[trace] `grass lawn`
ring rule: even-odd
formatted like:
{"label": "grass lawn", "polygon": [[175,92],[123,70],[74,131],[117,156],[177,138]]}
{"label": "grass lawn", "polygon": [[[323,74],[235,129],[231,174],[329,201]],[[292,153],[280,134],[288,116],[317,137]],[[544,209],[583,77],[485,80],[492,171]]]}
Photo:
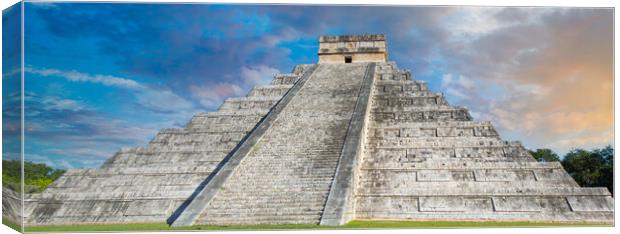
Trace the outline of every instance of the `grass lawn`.
{"label": "grass lawn", "polygon": [[561,223],[539,222],[511,221],[504,222],[492,221],[482,221],[478,222],[472,221],[391,221],[369,220],[354,220],[343,226],[346,228],[374,229],[399,228],[478,228],[509,227],[560,227],[599,226],[603,227],[607,226],[611,227],[611,224],[591,223]]}
{"label": "grass lawn", "polygon": [[3,224],[17,231],[21,232],[21,226],[18,224],[4,217],[2,219],[2,224]]}
{"label": "grass lawn", "polygon": [[92,231],[151,231],[174,230],[272,230],[276,229],[285,230],[295,229],[299,230],[308,229],[377,229],[400,228],[480,228],[503,227],[565,227],[588,226],[612,226],[607,224],[581,223],[547,223],[525,222],[471,222],[449,221],[378,221],[354,220],[345,225],[334,227],[306,224],[259,225],[241,225],[221,226],[201,225],[175,228],[163,223],[135,224],[108,224],[88,225],[36,226],[26,227],[26,232],[52,232],[71,231],[75,232]]}

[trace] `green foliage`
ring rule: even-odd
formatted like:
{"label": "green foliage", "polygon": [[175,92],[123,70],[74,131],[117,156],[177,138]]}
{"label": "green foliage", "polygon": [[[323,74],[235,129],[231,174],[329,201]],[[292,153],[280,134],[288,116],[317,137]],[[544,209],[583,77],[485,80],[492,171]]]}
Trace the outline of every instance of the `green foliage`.
{"label": "green foliage", "polygon": [[530,151],[530,152],[535,159],[540,162],[545,162],[560,161],[560,159],[558,155],[550,149],[538,149],[535,151]]}
{"label": "green foliage", "polygon": [[2,160],[2,181],[3,187],[6,187],[17,192],[21,191],[21,162],[17,160]]}
{"label": "green foliage", "polygon": [[605,147],[605,148],[593,151],[595,154],[600,155],[603,159],[603,165],[600,170],[602,175],[599,180],[599,184],[608,188],[613,195],[614,177],[614,149],[610,146]]}
{"label": "green foliage", "polygon": [[[41,192],[62,175],[66,170],[55,169],[45,164],[39,164],[28,161],[24,161],[24,182],[25,192],[32,193]],[[2,178],[3,186],[11,189],[15,191],[21,191],[20,181],[21,183],[21,162],[18,160],[2,160]]]}
{"label": "green foliage", "polygon": [[2,163],[2,167],[3,181],[8,180],[12,182],[17,182],[18,184],[21,179],[21,165],[20,161],[16,160],[3,160]]}
{"label": "green foliage", "polygon": [[572,150],[566,155],[562,161],[562,165],[578,184],[585,187],[607,187],[613,194],[613,149],[610,145],[602,149],[597,149],[590,151],[579,149]]}
{"label": "green foliage", "polygon": [[574,149],[567,153],[561,161],[556,153],[549,149],[538,149],[535,151],[529,151],[536,160],[542,162],[560,161],[563,167],[568,173],[580,186],[587,187],[607,187],[612,194],[613,192],[613,173],[614,151],[611,146],[599,149],[595,149],[590,151],[582,149]]}

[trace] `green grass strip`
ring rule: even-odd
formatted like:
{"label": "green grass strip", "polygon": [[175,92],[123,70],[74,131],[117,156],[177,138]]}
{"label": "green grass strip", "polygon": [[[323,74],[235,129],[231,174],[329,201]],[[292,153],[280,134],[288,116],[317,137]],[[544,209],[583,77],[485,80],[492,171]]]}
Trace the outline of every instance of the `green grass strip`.
{"label": "green grass strip", "polygon": [[573,227],[586,226],[590,227],[595,226],[613,226],[609,224],[597,223],[585,223],[587,222],[573,223],[535,222],[517,221],[392,221],[370,220],[354,220],[343,226],[350,228],[370,229],[403,228],[482,228],[489,227],[487,228],[502,227]]}
{"label": "green grass strip", "polygon": [[13,221],[7,218],[3,217],[2,220],[2,224],[3,224],[19,232],[21,232],[21,226],[17,223],[13,222]]}
{"label": "green grass strip", "polygon": [[155,223],[113,224],[73,225],[27,226],[25,232],[61,232],[65,231],[78,232],[86,232],[91,231],[95,232],[104,231],[148,231],[201,230],[211,230],[215,231],[228,230],[293,230],[316,229],[393,229],[416,228],[485,228],[508,227],[575,227],[586,226],[590,227],[595,226],[610,227],[610,224],[590,223],[566,223],[532,222],[498,222],[494,221],[482,222],[458,221],[389,221],[367,220],[354,220],[342,226],[322,226],[311,224],[289,224],[267,225],[225,225],[221,226],[215,225],[200,225],[185,227],[171,227],[164,223]]}

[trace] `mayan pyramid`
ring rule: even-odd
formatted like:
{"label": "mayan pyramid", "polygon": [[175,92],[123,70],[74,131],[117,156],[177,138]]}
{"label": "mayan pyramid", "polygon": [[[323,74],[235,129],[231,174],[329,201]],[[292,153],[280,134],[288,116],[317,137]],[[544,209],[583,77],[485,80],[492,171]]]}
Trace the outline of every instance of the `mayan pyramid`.
{"label": "mayan pyramid", "polygon": [[[301,224],[341,225],[353,219],[542,221],[553,222],[613,222],[613,199],[607,188],[581,188],[566,172],[558,162],[537,162],[520,143],[502,140],[490,122],[474,122],[467,109],[449,105],[442,94],[429,91],[425,82],[413,79],[410,71],[398,69],[394,62],[389,62],[385,37],[381,35],[321,36],[317,64],[297,65],[290,74],[276,75],[270,85],[254,87],[245,97],[227,99],[217,111],[196,114],[183,129],[162,129],[146,146],[121,150],[98,169],[70,170],[41,194],[33,194],[25,196],[23,220],[29,225],[104,223],[168,223],[174,226],[206,224]],[[15,196],[7,192],[3,201],[4,209],[15,209]]]}

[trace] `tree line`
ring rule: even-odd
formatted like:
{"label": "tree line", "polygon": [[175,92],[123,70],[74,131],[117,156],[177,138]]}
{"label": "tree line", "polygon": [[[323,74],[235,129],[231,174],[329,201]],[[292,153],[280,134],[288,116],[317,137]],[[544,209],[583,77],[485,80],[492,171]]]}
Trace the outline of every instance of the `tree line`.
{"label": "tree line", "polygon": [[558,154],[549,149],[538,149],[530,152],[537,161],[544,162],[551,162],[556,161],[560,162],[569,175],[582,187],[607,187],[613,195],[613,176],[614,154],[614,150],[610,145],[603,148],[590,150],[578,149],[570,150],[561,160]]}
{"label": "tree line", "polygon": [[[59,169],[55,169],[43,163],[35,163],[28,161],[24,161],[24,189],[26,193],[34,193],[41,192],[45,189],[63,174],[66,170]],[[2,160],[2,179],[3,187],[6,187],[15,191],[21,191],[21,162],[18,160]]]}

